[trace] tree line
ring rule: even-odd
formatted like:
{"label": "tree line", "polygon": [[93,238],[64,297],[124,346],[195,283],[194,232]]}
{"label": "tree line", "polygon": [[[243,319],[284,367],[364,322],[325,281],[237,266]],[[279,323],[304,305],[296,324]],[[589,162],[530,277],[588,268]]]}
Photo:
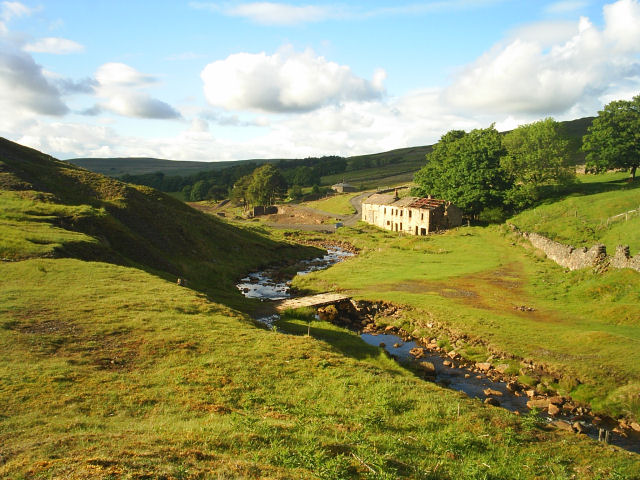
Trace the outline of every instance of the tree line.
{"label": "tree line", "polygon": [[[247,180],[242,178],[251,175],[260,165],[256,162],[245,162],[214,171],[203,171],[188,176],[166,175],[161,172],[137,175],[126,174],[120,177],[125,182],[149,186],[164,192],[182,192],[184,199],[188,201],[215,200],[221,200],[232,195],[234,187],[237,183],[244,185]],[[300,159],[280,160],[267,163],[276,166],[285,182],[291,196],[301,195],[302,187],[320,186],[322,176],[338,174],[360,169],[380,167],[390,164],[401,162],[403,158],[365,157],[346,158],[339,156],[323,156]]]}
{"label": "tree line", "polygon": [[[576,181],[576,176],[569,139],[563,132],[562,125],[551,118],[521,126],[501,136],[494,126],[469,132],[454,130],[445,133],[426,157],[427,163],[415,176],[414,194],[422,196],[429,194],[452,201],[470,216],[490,221],[501,221],[507,214],[527,208],[537,203],[551,190],[560,189]],[[588,171],[596,173],[616,168],[629,170],[633,180],[640,161],[640,95],[629,101],[615,101],[605,106],[595,119],[583,138],[582,149],[586,154],[586,167]]]}

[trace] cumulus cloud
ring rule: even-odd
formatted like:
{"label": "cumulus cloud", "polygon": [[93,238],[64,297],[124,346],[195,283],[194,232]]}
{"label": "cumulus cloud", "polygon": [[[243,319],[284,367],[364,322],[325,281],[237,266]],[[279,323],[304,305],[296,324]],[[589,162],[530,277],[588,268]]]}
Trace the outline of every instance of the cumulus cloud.
{"label": "cumulus cloud", "polygon": [[27,44],[24,48],[25,51],[39,53],[62,54],[67,54],[83,52],[84,50],[84,46],[71,40],[57,37],[46,37]]}
{"label": "cumulus cloud", "polygon": [[258,110],[270,112],[300,112],[309,111],[328,104],[334,104],[346,101],[363,101],[378,98],[383,94],[383,82],[385,74],[382,70],[376,72],[373,82],[357,77],[349,67],[331,62],[309,50],[299,53],[288,50],[283,50],[273,55],[242,53],[232,55],[225,59],[208,64],[201,73],[205,95],[211,105],[233,110]]}
{"label": "cumulus cloud", "polygon": [[152,97],[141,89],[157,82],[155,77],[141,72],[126,64],[113,62],[105,64],[98,68],[95,75],[96,84],[95,89],[98,96],[105,101],[82,113],[89,115],[94,115],[106,110],[124,116],[137,118],[160,119],[171,119],[181,117],[180,113],[167,103]]}
{"label": "cumulus cloud", "polygon": [[136,87],[145,86],[158,82],[154,76],[141,73],[127,64],[115,62],[111,62],[103,65],[97,69],[95,76],[100,85],[107,87]]}
{"label": "cumulus cloud", "polygon": [[4,112],[12,112],[16,110],[24,110],[39,114],[58,116],[68,113],[68,108],[62,100],[60,91],[46,77],[41,66],[36,63],[31,56],[5,45],[0,44],[0,103]]}
{"label": "cumulus cloud", "polygon": [[581,18],[575,35],[564,42],[546,49],[543,42],[531,39],[517,38],[495,47],[457,75],[453,83],[444,93],[444,98],[455,107],[480,111],[520,114],[559,114],[567,111],[580,103],[606,94],[624,82],[637,80],[640,75],[640,63],[637,58],[640,51],[640,5],[637,0],[620,0],[604,7],[605,28],[600,30],[586,18]]}

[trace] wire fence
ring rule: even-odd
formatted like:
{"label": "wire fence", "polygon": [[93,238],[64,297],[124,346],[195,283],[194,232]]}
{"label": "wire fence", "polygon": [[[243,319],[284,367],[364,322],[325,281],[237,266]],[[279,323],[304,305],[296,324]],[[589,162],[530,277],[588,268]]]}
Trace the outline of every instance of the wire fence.
{"label": "wire fence", "polygon": [[622,220],[626,221],[636,216],[640,216],[640,206],[636,209],[630,210],[626,212],[621,213],[608,218],[607,217],[606,224],[607,226],[611,223]]}

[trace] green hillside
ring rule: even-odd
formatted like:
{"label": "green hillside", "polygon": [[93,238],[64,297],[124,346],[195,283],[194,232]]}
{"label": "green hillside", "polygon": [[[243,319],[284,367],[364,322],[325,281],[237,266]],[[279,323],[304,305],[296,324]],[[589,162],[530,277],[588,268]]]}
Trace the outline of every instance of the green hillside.
{"label": "green hillside", "polygon": [[[301,478],[344,479],[541,479],[631,479],[640,476],[638,457],[577,435],[546,427],[533,415],[521,418],[420,378],[348,331],[323,322],[313,322],[310,336],[297,334],[296,312],[290,313],[278,332],[260,328],[245,312],[253,305],[239,298],[232,281],[254,267],[312,253],[255,231],[239,229],[201,214],[152,189],[135,187],[53,160],[49,156],[4,140],[0,142],[0,439],[0,478],[23,479],[297,479]],[[419,251],[414,243],[368,229],[352,239],[366,248],[361,258],[344,262],[338,271],[362,274],[348,268],[351,261],[368,262],[377,249],[377,266],[360,285],[365,289],[380,280],[381,267],[401,259],[393,268],[420,254],[420,274],[435,275],[424,260],[443,257],[438,250]],[[460,274],[469,265],[469,253],[449,273]],[[177,273],[192,280],[187,289],[174,284]],[[479,268],[492,266],[500,252],[484,258]],[[367,247],[377,237],[380,249]],[[462,236],[451,249],[465,245]]]}
{"label": "green hillside", "polygon": [[209,162],[187,161],[170,160],[153,158],[129,157],[118,157],[116,158],[75,158],[68,160],[68,162],[91,171],[113,177],[119,177],[126,174],[133,175],[140,175],[161,172],[167,175],[176,175],[185,176],[204,171],[215,171],[244,162],[249,162],[258,164],[266,162],[266,160],[215,161]]}
{"label": "green hillside", "polygon": [[[548,201],[537,207],[526,211],[514,217],[509,221],[524,231],[539,233],[560,242],[580,247],[590,247],[596,243],[605,243],[608,253],[613,254],[618,245],[629,245],[633,254],[640,253],[640,182],[628,182],[628,174],[624,172],[599,175],[579,176],[580,183],[572,188],[573,192],[564,198]],[[628,216],[623,213],[633,211]]]}
{"label": "green hillside", "polygon": [[0,181],[2,204],[0,211],[0,228],[3,238],[0,248],[0,257],[16,260],[37,256],[70,257],[138,266],[175,281],[176,277],[184,277],[197,288],[226,295],[234,291],[234,280],[247,271],[267,262],[280,261],[305,254],[305,250],[277,242],[264,235],[234,227],[213,217],[208,216],[165,194],[146,187],[130,185],[53,159],[49,156],[0,138]]}

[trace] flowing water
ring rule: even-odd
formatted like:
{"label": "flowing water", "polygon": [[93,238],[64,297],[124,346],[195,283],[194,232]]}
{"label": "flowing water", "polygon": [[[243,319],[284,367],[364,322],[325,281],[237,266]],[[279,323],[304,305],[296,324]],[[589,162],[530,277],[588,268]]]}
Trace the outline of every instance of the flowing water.
{"label": "flowing water", "polygon": [[[485,375],[474,372],[462,366],[443,364],[448,359],[437,353],[426,350],[425,356],[417,360],[409,353],[410,349],[421,346],[412,341],[403,341],[401,337],[391,334],[360,333],[362,340],[373,346],[384,346],[385,350],[400,362],[431,362],[435,367],[435,382],[449,388],[463,392],[471,398],[477,398],[483,400],[489,396],[484,393],[488,389],[499,392],[503,395],[488,395],[497,399],[502,408],[521,414],[526,414],[531,411],[527,406],[527,397],[508,390],[505,382],[492,380]],[[248,298],[256,298],[266,301],[284,300],[291,297],[290,287],[292,279],[282,279],[277,267],[257,272],[251,273],[237,284],[237,288]],[[303,275],[328,268],[354,254],[338,247],[331,247],[323,257],[301,261],[297,266],[297,275]],[[640,442],[620,436],[611,432],[610,443],[640,454]],[[554,418],[542,413],[540,417],[547,422],[558,421],[572,424],[572,415],[561,415]],[[597,439],[599,432],[596,426],[583,420],[579,421],[590,437]],[[271,328],[280,316],[273,314],[256,319]]]}

